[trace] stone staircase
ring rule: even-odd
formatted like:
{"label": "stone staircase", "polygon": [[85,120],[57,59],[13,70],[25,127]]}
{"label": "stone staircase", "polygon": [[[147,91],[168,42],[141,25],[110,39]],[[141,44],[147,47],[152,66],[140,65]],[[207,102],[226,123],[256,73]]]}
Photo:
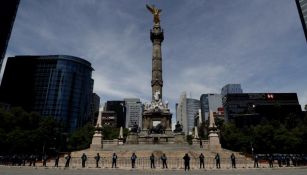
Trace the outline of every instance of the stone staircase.
{"label": "stone staircase", "polygon": [[236,157],[237,163],[237,167],[250,167],[253,165],[253,161],[249,158],[247,158],[239,153],[224,149],[214,150],[210,150],[206,148],[201,148],[197,145],[179,144],[127,144],[125,145],[121,145],[110,147],[106,147],[100,150],[93,150],[89,149],[73,152],[71,153],[72,157],[73,164],[77,166],[81,166],[81,156],[84,152],[88,157],[87,166],[90,167],[95,167],[95,161],[94,157],[99,153],[101,157],[102,161],[101,163],[103,167],[111,167],[111,158],[114,151],[118,157],[118,166],[121,168],[130,168],[131,165],[130,158],[133,152],[136,154],[138,158],[136,163],[138,167],[146,168],[150,168],[150,163],[149,158],[152,153],[155,155],[156,159],[157,168],[162,164],[160,160],[161,155],[165,153],[168,159],[168,164],[170,168],[177,169],[183,168],[183,157],[187,152],[191,159],[191,168],[198,168],[199,164],[199,157],[200,153],[204,153],[206,167],[215,168],[215,158],[216,152],[220,154],[222,168],[231,168],[230,157],[233,152]]}

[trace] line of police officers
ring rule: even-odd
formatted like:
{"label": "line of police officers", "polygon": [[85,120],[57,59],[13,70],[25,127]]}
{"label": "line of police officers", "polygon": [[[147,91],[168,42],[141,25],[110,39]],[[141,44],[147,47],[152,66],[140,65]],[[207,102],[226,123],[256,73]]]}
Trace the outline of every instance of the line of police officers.
{"label": "line of police officers", "polygon": [[[289,155],[283,156],[285,157],[279,156],[275,156],[271,155],[267,155],[265,160],[267,160],[269,164],[269,167],[273,167],[273,163],[276,159],[279,167],[282,167],[282,162],[286,162],[286,166],[290,166],[290,158],[292,161],[294,166],[297,166],[297,162],[295,156],[290,157]],[[37,156],[33,155],[30,155],[27,159],[26,158],[22,159],[14,155],[13,157],[12,155],[12,165],[25,165],[26,159],[28,162],[29,162],[29,166],[36,166]],[[190,158],[188,154],[187,152],[183,158],[184,162],[185,171],[190,170]],[[162,154],[160,158],[162,162],[162,169],[166,168],[167,169],[168,168],[167,163],[167,158],[166,154]],[[205,158],[202,152],[199,156],[199,168],[205,168]],[[153,152],[149,158],[151,168],[156,168],[155,163],[156,158],[155,157]],[[117,168],[117,157],[116,153],[113,153],[112,158],[112,168]],[[234,154],[232,153],[230,157],[232,168],[236,168],[236,158]],[[221,168],[220,163],[220,155],[217,153],[215,157],[216,168],[218,169]],[[135,169],[135,164],[137,157],[135,153],[133,153],[131,157],[131,167]],[[81,157],[81,161],[82,167],[83,169],[87,160],[88,159],[85,153],[83,153]],[[71,159],[72,158],[70,152],[65,158],[66,162],[65,163],[65,167],[69,167]],[[258,168],[259,166],[259,158],[257,154],[255,154],[254,159],[254,168]],[[97,154],[94,158],[96,162],[96,168],[99,168],[99,162],[101,158],[98,152]],[[48,157],[46,154],[42,156],[42,160],[43,166],[47,167],[47,163]],[[60,157],[58,153],[55,158],[55,162],[54,167],[58,167]]]}

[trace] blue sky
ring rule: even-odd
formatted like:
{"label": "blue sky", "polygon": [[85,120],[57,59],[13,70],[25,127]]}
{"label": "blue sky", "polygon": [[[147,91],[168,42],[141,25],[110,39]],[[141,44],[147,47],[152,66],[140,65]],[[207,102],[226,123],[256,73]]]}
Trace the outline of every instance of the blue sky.
{"label": "blue sky", "polygon": [[181,93],[185,91],[194,98],[199,98],[202,93],[219,93],[223,85],[230,83],[241,83],[244,92],[297,92],[301,105],[307,104],[307,46],[294,0],[165,0],[59,0],[26,0],[21,2],[6,56],[23,55],[35,55],[62,54],[71,55],[83,58],[91,62],[94,69],[93,76],[95,81],[94,90],[101,98],[102,102],[109,100],[119,100],[124,98],[135,97],[141,98],[143,102],[151,100],[151,60],[152,46],[149,36],[149,31],[153,24],[151,15],[145,7],[146,3],[153,4],[162,9],[161,24],[164,29],[165,40],[162,45],[164,87],[163,88],[163,98],[170,102],[171,110],[175,115],[174,106]]}

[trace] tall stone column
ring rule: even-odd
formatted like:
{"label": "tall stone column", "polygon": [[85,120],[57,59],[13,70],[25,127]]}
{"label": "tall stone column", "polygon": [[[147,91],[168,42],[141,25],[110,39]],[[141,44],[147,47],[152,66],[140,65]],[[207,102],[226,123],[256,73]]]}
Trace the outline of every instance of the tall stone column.
{"label": "tall stone column", "polygon": [[150,32],[150,38],[153,44],[152,61],[152,79],[151,83],[152,89],[152,100],[154,100],[154,96],[156,92],[160,92],[159,99],[163,100],[162,99],[162,89],[163,85],[162,74],[162,60],[161,45],[164,39],[163,31],[161,28],[159,23],[155,23],[157,24],[154,24],[153,28]]}

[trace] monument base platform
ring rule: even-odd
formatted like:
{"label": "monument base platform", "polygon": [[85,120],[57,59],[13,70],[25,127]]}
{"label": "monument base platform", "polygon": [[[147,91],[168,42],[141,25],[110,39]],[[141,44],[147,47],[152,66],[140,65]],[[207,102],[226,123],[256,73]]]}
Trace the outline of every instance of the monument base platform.
{"label": "monument base platform", "polygon": [[138,133],[129,133],[128,137],[127,135],[126,143],[129,144],[138,144]]}
{"label": "monument base platform", "polygon": [[149,134],[147,135],[139,136],[139,144],[170,144],[175,143],[175,137],[173,135],[167,134]]}

